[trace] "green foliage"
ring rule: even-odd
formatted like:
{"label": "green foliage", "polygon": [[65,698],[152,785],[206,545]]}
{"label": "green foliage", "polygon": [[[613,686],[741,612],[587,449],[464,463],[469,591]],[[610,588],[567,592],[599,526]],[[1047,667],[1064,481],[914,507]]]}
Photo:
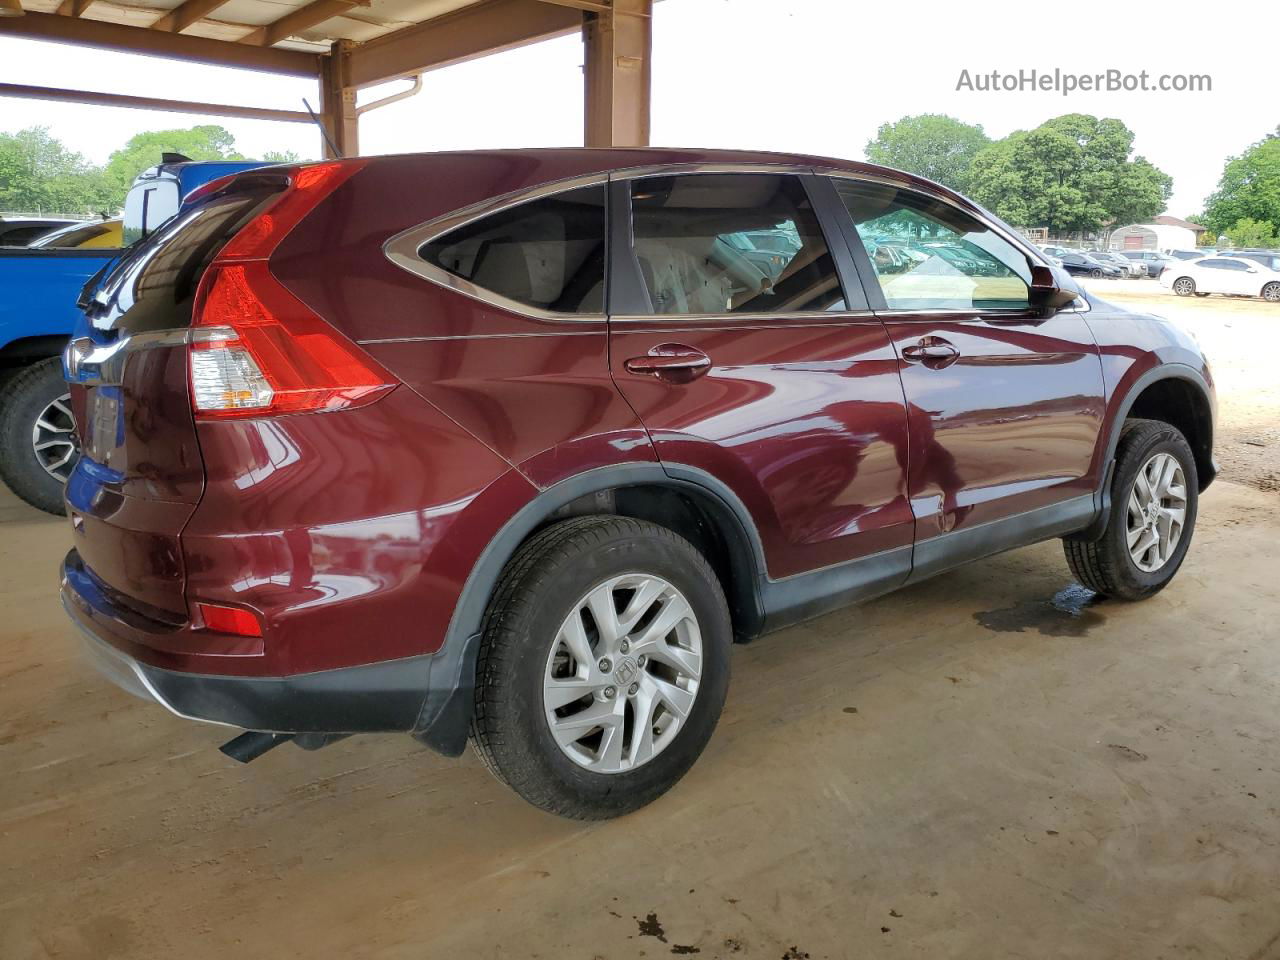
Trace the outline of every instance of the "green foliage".
{"label": "green foliage", "polygon": [[299,163],[301,159],[297,153],[293,151],[266,151],[262,158],[265,162],[274,163]]}
{"label": "green foliage", "polygon": [[1280,239],[1277,238],[1275,225],[1269,221],[1261,221],[1250,218],[1242,218],[1225,231],[1230,244],[1234,247],[1249,248],[1269,248],[1280,247]]}
{"label": "green foliage", "polygon": [[1120,120],[1073,113],[1049,120],[1032,131],[1018,131],[980,151],[974,158],[969,177],[969,193],[1009,222],[1024,226],[1045,226],[1055,235],[1095,231],[1107,224],[1124,224],[1145,221],[1162,211],[1172,189],[1172,179],[1141,156],[1129,160],[1134,135]]}
{"label": "green foliage", "polygon": [[1270,134],[1240,155],[1228,159],[1217,189],[1208,199],[1204,223],[1218,234],[1246,219],[1280,223],[1280,137]]}
{"label": "green foliage", "polygon": [[969,168],[976,153],[991,142],[980,125],[970,125],[946,115],[926,114],[903,118],[895,123],[885,123],[879,127],[876,138],[866,143],[865,154],[870,161],[923,176],[959,191],[967,190]]}
{"label": "green foliage", "polygon": [[124,198],[135,177],[142,171],[161,162],[161,155],[165,152],[179,153],[194,161],[227,160],[245,159],[234,148],[234,136],[222,126],[209,124],[185,129],[143,132],[134,136],[120,149],[111,154],[104,169],[104,175],[118,206],[123,204]]}
{"label": "green foliage", "polygon": [[0,133],[0,209],[29,212],[94,213],[115,208],[101,172],[78,154],[68,150],[43,127],[32,127],[13,133]]}

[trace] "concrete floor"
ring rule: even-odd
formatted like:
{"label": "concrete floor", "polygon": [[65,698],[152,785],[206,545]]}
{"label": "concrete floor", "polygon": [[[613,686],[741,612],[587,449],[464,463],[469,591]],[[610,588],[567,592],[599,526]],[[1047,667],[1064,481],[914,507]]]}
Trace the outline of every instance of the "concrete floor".
{"label": "concrete floor", "polygon": [[1170,589],[1144,604],[1084,603],[1054,542],[983,562],[901,593],[735,649],[729,706],[707,753],[672,794],[624,820],[583,826],[537,813],[490,778],[472,756],[447,762],[402,737],[356,737],[313,755],[287,746],[244,768],[216,753],[224,731],[178,720],[107,686],[82,664],[55,596],[56,565],[70,538],[64,527],[0,495],[0,958],[452,958],[627,958],[698,954],[706,958],[1253,958],[1280,958],[1280,761],[1276,719],[1280,693],[1280,502],[1275,493],[1224,481],[1206,496],[1188,562]]}

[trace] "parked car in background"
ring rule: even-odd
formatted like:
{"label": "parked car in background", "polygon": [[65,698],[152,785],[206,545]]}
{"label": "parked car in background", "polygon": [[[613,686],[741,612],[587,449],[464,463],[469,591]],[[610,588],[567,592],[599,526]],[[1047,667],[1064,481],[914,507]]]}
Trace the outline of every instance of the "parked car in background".
{"label": "parked car in background", "polygon": [[1123,270],[1118,266],[1098,260],[1088,254],[1074,251],[1065,251],[1060,258],[1064,268],[1071,274],[1077,276],[1084,276],[1096,279],[1104,278],[1115,279],[1127,274],[1127,270]]}
{"label": "parked car in background", "polygon": [[[636,148],[444,153],[363,158],[246,172],[194,194],[181,214],[128,253],[95,287],[65,359],[84,451],[66,490],[73,548],[63,562],[62,601],[105,672],[180,716],[244,728],[224,749],[246,761],[291,737],[311,749],[353,732],[406,732],[449,756],[471,742],[494,775],[539,808],[575,818],[612,818],[649,803],[681,779],[710,739],[727,692],[730,645],[1009,548],[1061,536],[1074,577],[1103,596],[1132,601],[1153,595],[1173,578],[1191,541],[1199,493],[1214,479],[1212,378],[1194,340],[1172,323],[1092,299],[999,220],[945,187],[880,166],[774,154]],[[799,242],[774,279],[723,238],[753,229],[783,230]]]}
{"label": "parked car in background", "polygon": [[0,221],[0,246],[12,246],[23,247],[53,230],[78,222],[74,220],[60,218],[16,217],[2,217]]}
{"label": "parked car in background", "polygon": [[1089,253],[1090,257],[1105,264],[1109,264],[1120,270],[1122,276],[1139,277],[1147,275],[1145,265],[1137,261],[1130,260],[1109,251],[1094,251]]}
{"label": "parked car in background", "polygon": [[1238,258],[1253,261],[1273,270],[1280,270],[1280,254],[1275,251],[1255,251],[1246,250],[1242,251],[1224,251],[1219,256]]}
{"label": "parked car in background", "polygon": [[88,280],[118,257],[127,244],[147,234],[178,212],[182,196],[208,180],[261,165],[249,162],[194,163],[173,159],[141,173],[129,192],[123,219],[70,222],[22,248],[0,247],[0,478],[22,499],[47,512],[63,513],[62,488],[77,458],[73,413],[58,357],[82,311],[76,300]]}
{"label": "parked car in background", "polygon": [[1158,278],[1165,267],[1169,264],[1178,262],[1173,258],[1160,252],[1149,250],[1122,250],[1117,252],[1124,258],[1142,263],[1146,268],[1148,278]]}
{"label": "parked car in background", "polygon": [[1200,259],[1207,255],[1206,251],[1200,250],[1167,250],[1169,256],[1175,259],[1185,261],[1192,261]]}
{"label": "parked car in background", "polygon": [[26,249],[73,250],[120,250],[123,245],[123,222],[121,218],[109,218],[100,220],[75,222],[49,232],[31,242]]}
{"label": "parked car in background", "polygon": [[1160,282],[1180,296],[1219,294],[1241,296],[1260,297],[1269,302],[1280,302],[1280,270],[1273,269],[1255,261],[1237,257],[1210,257],[1192,261],[1182,261],[1161,273]]}

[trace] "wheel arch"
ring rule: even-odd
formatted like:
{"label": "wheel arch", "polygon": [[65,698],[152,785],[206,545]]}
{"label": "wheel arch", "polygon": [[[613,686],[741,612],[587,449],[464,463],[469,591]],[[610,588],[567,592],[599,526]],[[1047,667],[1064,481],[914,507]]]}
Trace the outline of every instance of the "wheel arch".
{"label": "wheel arch", "polygon": [[460,593],[439,654],[439,669],[450,671],[453,681],[443,686],[432,683],[413,733],[422,741],[448,755],[457,755],[464,746],[474,698],[475,668],[484,614],[502,572],[521,545],[546,525],[575,516],[614,514],[655,522],[687,538],[704,554],[721,580],[737,636],[754,637],[765,630],[761,586],[765,573],[763,549],[750,514],[736,495],[720,481],[696,468],[652,463],[636,463],[597,468],[560,481],[542,490],[511,517],[488,543],[473,566]]}
{"label": "wheel arch", "polygon": [[1212,389],[1205,377],[1195,368],[1182,362],[1167,362],[1147,371],[1129,387],[1110,424],[1103,464],[1098,513],[1093,523],[1069,539],[1089,541],[1099,539],[1106,527],[1111,509],[1110,484],[1122,428],[1127,419],[1137,417],[1165,422],[1177,427],[1187,439],[1196,462],[1199,491],[1205,490],[1217,475],[1217,466],[1212,457],[1215,406]]}

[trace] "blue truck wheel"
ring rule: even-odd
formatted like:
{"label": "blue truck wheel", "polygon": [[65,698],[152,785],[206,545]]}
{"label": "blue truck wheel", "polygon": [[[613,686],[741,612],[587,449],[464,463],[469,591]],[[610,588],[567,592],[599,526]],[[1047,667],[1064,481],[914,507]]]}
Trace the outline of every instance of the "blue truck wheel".
{"label": "blue truck wheel", "polygon": [[53,514],[64,514],[63,489],[79,455],[74,434],[74,421],[59,358],[51,358],[28,366],[7,381],[0,397],[0,476],[13,492],[33,506]]}

